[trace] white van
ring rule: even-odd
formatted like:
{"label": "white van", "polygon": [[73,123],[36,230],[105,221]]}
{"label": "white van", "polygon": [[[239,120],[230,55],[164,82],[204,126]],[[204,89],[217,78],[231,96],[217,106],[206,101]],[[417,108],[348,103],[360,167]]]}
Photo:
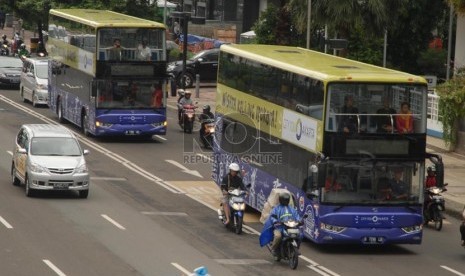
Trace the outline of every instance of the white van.
{"label": "white van", "polygon": [[23,67],[20,79],[20,95],[24,102],[28,101],[31,102],[34,107],[38,105],[48,105],[48,58],[39,57],[37,58],[25,58],[23,61]]}
{"label": "white van", "polygon": [[13,152],[11,172],[12,183],[17,186],[24,183],[26,196],[30,197],[38,190],[56,190],[67,191],[71,190],[78,191],[80,198],[87,198],[89,193],[90,179],[85,157],[90,151],[82,149],[77,139],[71,131],[61,125],[45,124],[26,124],[21,126],[15,140],[15,146]]}

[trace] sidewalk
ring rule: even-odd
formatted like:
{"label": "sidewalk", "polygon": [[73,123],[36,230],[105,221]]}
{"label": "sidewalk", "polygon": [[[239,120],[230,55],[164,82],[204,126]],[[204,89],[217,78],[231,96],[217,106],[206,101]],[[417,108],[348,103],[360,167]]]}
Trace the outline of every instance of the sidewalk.
{"label": "sidewalk", "polygon": [[[463,209],[465,205],[465,155],[460,154],[448,151],[448,150],[443,140],[431,136],[427,136],[427,152],[436,153],[442,155],[445,171],[445,183],[449,183],[447,187],[448,191],[443,194],[446,199],[446,212],[450,215],[460,218]],[[199,90],[198,96],[197,98],[196,88],[188,88],[192,93],[192,99],[201,107],[206,104],[210,105],[213,113],[216,105],[216,86],[209,84],[201,84]],[[30,38],[34,36],[34,32],[28,31],[24,31],[23,38],[29,50],[30,48]],[[169,95],[168,100],[168,106],[176,109],[177,97]],[[13,32],[13,28],[9,27],[5,27],[2,33],[7,35],[8,39],[11,39]]]}

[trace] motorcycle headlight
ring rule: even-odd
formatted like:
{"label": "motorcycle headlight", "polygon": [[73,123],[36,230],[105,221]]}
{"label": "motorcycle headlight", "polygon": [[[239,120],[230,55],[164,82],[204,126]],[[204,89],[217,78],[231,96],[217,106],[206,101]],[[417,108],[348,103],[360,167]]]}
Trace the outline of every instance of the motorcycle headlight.
{"label": "motorcycle headlight", "polygon": [[82,164],[75,169],[75,173],[87,173],[88,171],[88,169],[85,163],[83,164]]}
{"label": "motorcycle headlight", "polygon": [[345,230],[346,228],[347,227],[343,227],[331,225],[323,223],[321,223],[320,226],[321,229],[324,230],[329,231],[327,232],[339,233]]}
{"label": "motorcycle headlight", "polygon": [[46,171],[46,169],[42,166],[38,164],[34,163],[30,163],[30,171],[36,173],[45,173]]}
{"label": "motorcycle headlight", "polygon": [[422,227],[421,225],[415,225],[413,226],[405,227],[401,228],[404,232],[409,234],[410,233],[421,231]]}
{"label": "motorcycle headlight", "polygon": [[245,210],[245,203],[233,203],[232,208],[233,206],[233,209],[237,210],[241,210],[241,211]]}

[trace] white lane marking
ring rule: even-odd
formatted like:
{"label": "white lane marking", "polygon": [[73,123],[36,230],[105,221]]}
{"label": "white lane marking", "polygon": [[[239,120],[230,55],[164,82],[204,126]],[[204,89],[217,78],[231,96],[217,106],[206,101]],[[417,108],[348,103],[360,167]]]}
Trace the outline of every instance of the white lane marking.
{"label": "white lane marking", "polygon": [[270,262],[266,260],[260,259],[215,259],[215,261],[221,264],[230,265],[249,265],[266,264],[270,264]]}
{"label": "white lane marking", "polygon": [[128,180],[126,178],[110,177],[90,177],[91,180],[95,180],[112,181],[121,181],[123,182]]}
{"label": "white lane marking", "polygon": [[164,160],[167,162],[181,169],[182,171],[182,172],[190,174],[194,176],[196,176],[200,178],[204,178],[203,177],[199,172],[195,170],[191,170],[187,168],[178,162],[173,160]]}
{"label": "white lane marking", "polygon": [[340,275],[323,266],[320,266],[319,264],[318,269],[319,269],[324,271],[331,275],[336,276],[340,276]]}
{"label": "white lane marking", "polygon": [[311,264],[313,266],[319,266],[317,265],[319,264],[314,261],[302,255],[299,256],[299,257],[304,260]]}
{"label": "white lane marking", "polygon": [[330,274],[326,273],[325,272],[320,270],[319,267],[310,265],[307,266],[307,267],[319,274],[325,276],[331,276]]}
{"label": "white lane marking", "polygon": [[176,268],[182,272],[183,272],[183,274],[187,275],[191,275],[192,273],[180,265],[176,263],[171,263],[171,265],[172,265]]}
{"label": "white lane marking", "polygon": [[159,212],[145,211],[140,212],[145,215],[154,215],[171,216],[189,216],[185,213],[181,212]]}
{"label": "white lane marking", "polygon": [[43,259],[43,262],[53,270],[57,275],[62,276],[66,276],[66,274],[64,273],[50,261],[46,259]]}
{"label": "white lane marking", "polygon": [[8,154],[12,156],[13,156],[13,152],[11,151],[7,151]]}
{"label": "white lane marking", "polygon": [[158,135],[153,135],[159,139],[166,141],[169,140],[163,137]]}
{"label": "white lane marking", "polygon": [[1,215],[0,217],[0,221],[6,228],[11,229],[13,228],[11,224],[9,224]]}
{"label": "white lane marking", "polygon": [[460,276],[465,276],[465,274],[462,273],[446,266],[442,265],[440,267],[453,273]]}
{"label": "white lane marking", "polygon": [[114,220],[105,214],[101,214],[101,216],[114,225],[118,228],[122,230],[126,230],[126,228],[122,226],[122,225],[118,223]]}
{"label": "white lane marking", "polygon": [[169,108],[177,110],[179,108],[176,106],[172,106],[174,105],[167,104],[167,108],[168,106]]}
{"label": "white lane marking", "polygon": [[201,157],[205,159],[211,161],[209,162],[213,162],[214,160],[212,156],[208,156],[204,154],[198,153],[196,153],[196,155]]}

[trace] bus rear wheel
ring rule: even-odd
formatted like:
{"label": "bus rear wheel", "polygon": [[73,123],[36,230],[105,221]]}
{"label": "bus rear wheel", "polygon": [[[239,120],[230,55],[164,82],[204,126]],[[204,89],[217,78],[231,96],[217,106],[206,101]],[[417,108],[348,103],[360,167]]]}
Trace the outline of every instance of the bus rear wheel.
{"label": "bus rear wheel", "polygon": [[57,111],[58,119],[60,123],[65,123],[66,121],[66,120],[63,115],[63,108],[62,104],[61,99],[58,99],[57,104]]}

